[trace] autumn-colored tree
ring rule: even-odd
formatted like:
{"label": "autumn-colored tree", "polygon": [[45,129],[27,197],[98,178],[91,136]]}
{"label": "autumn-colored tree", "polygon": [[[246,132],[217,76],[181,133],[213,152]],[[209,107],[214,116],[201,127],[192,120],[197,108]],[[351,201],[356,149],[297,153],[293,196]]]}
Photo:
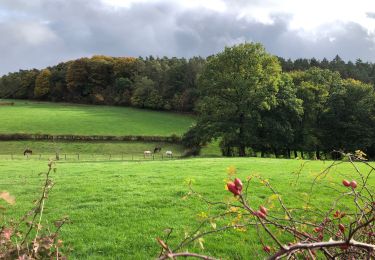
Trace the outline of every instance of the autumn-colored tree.
{"label": "autumn-colored tree", "polygon": [[68,66],[68,68],[66,74],[66,78],[67,88],[72,95],[71,99],[75,100],[80,99],[81,94],[82,95],[87,95],[88,93],[87,89],[88,85],[88,70],[87,65],[88,59],[84,58],[73,61]]}
{"label": "autumn-colored tree", "polygon": [[34,94],[34,98],[41,99],[45,98],[47,94],[49,94],[51,87],[50,81],[51,75],[51,71],[48,69],[43,69],[36,78],[35,83]]}

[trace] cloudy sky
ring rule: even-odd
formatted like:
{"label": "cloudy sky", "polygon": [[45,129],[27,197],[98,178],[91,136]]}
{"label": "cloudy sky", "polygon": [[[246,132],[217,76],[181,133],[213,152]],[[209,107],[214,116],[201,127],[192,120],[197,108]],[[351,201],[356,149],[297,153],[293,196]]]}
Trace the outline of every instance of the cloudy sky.
{"label": "cloudy sky", "polygon": [[219,52],[226,46],[247,41],[261,42],[270,53],[287,58],[333,58],[337,53],[345,60],[353,60],[360,59],[375,62],[375,0],[147,0],[0,0],[0,75],[21,69],[40,68],[79,57],[100,54],[115,56],[175,56],[180,57],[205,56]]}

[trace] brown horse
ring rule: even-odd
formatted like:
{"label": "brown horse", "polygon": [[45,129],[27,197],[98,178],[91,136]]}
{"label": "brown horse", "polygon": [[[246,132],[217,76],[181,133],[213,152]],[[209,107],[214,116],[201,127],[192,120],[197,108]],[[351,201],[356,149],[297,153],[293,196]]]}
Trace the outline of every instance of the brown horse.
{"label": "brown horse", "polygon": [[153,154],[154,153],[156,153],[161,151],[161,147],[155,147],[154,150]]}
{"label": "brown horse", "polygon": [[25,149],[23,154],[25,155],[23,156],[28,155],[32,155],[32,150],[28,148]]}

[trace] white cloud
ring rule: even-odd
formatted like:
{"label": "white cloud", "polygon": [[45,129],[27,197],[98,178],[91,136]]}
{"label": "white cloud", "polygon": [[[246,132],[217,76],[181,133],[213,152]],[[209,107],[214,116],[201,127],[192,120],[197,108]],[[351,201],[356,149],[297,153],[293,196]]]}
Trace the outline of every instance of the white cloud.
{"label": "white cloud", "polygon": [[178,5],[182,8],[204,8],[220,12],[223,12],[227,10],[227,6],[226,6],[225,2],[224,2],[220,0],[180,0],[176,1],[170,0],[163,0],[165,1],[159,0],[101,0],[103,3],[116,8],[130,8],[133,4],[142,3],[164,3]]}
{"label": "white cloud", "polygon": [[36,67],[40,68],[66,60],[96,54],[119,56],[180,56],[188,57],[200,55],[205,56],[219,52],[226,46],[247,41],[261,42],[270,53],[288,58],[333,58],[337,53],[345,60],[361,59],[375,62],[375,6],[368,0],[349,1],[325,0],[306,1],[300,0],[137,0],[0,0],[0,34],[6,36],[0,40],[0,60],[8,61],[0,64],[0,74],[24,68]]}
{"label": "white cloud", "polygon": [[35,23],[21,23],[15,24],[15,28],[16,27],[19,34],[20,39],[25,41],[30,44],[35,46],[47,43],[53,44],[53,41],[57,40],[58,38],[56,34],[47,26],[48,22],[37,23],[33,22]]}
{"label": "white cloud", "polygon": [[275,14],[289,14],[292,18],[289,24],[290,29],[297,30],[310,31],[313,35],[322,25],[331,24],[337,22],[354,22],[359,24],[365,28],[370,32],[374,32],[375,28],[375,19],[370,18],[368,13],[375,12],[375,5],[374,0],[359,0],[355,1],[349,0],[265,0],[262,1],[258,0],[243,1],[245,0],[208,0],[204,1],[198,0],[181,0],[177,1],[169,0],[102,0],[104,3],[113,7],[125,7],[129,8],[132,4],[141,3],[172,3],[178,5],[182,8],[204,8],[220,12],[234,12],[238,14],[238,17],[243,17],[267,24],[272,24],[273,20],[272,16]]}

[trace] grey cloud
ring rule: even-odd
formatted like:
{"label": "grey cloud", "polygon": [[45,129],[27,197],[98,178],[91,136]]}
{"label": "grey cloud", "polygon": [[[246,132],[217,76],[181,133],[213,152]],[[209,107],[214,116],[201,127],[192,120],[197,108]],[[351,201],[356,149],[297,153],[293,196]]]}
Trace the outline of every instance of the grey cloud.
{"label": "grey cloud", "polygon": [[[43,0],[28,1],[24,0],[3,0],[0,5],[0,33],[2,37],[0,44],[0,75],[8,72],[35,67],[40,68],[74,58],[96,54],[119,56],[181,56],[190,57],[196,55],[206,56],[221,51],[224,46],[246,41],[255,41],[263,43],[268,51],[274,54],[288,58],[311,57],[321,58],[326,57],[331,58],[338,53],[342,58],[354,60],[358,58],[374,61],[375,53],[374,35],[369,35],[365,29],[355,23],[341,24],[338,30],[329,29],[333,26],[328,24],[324,29],[326,33],[314,40],[301,36],[299,32],[290,30],[288,26],[290,18],[287,14],[273,14],[273,24],[263,24],[256,21],[238,17],[237,11],[217,12],[203,8],[185,10],[176,3],[142,3],[134,4],[129,8],[112,8],[105,6],[98,0],[57,0],[53,1]],[[235,3],[241,5],[241,0]]]}
{"label": "grey cloud", "polygon": [[367,12],[366,15],[368,18],[372,18],[375,19],[375,12]]}

